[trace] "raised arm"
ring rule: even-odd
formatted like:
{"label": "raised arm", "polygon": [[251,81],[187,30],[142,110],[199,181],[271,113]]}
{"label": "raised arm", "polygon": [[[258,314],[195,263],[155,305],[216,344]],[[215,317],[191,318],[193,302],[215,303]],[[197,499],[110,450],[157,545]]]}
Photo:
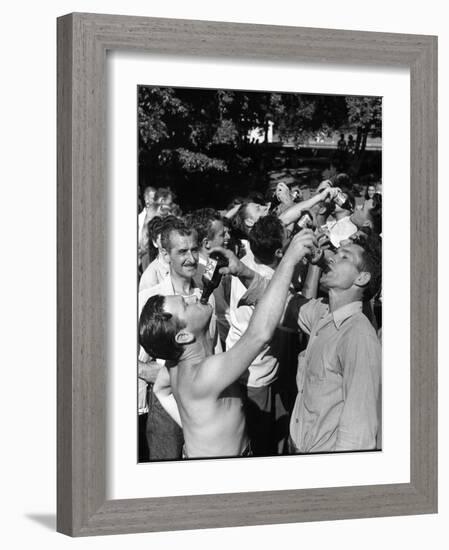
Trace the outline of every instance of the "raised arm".
{"label": "raised arm", "polygon": [[220,269],[220,273],[224,275],[230,274],[239,278],[243,285],[247,288],[250,286],[253,280],[256,275],[256,273],[238,259],[236,255],[231,251],[227,249],[220,247],[215,247],[211,249],[211,253],[214,252],[219,252],[228,259],[228,266]]}
{"label": "raised arm", "polygon": [[292,240],[284,256],[276,270],[269,284],[263,297],[257,305],[247,329],[235,346],[225,353],[216,355],[206,359],[196,374],[195,386],[199,395],[218,394],[239,378],[258,354],[271,340],[274,332],[280,321],[283,311],[295,265],[310,251],[314,243],[313,231],[305,230],[296,235]]}
{"label": "raised arm", "polygon": [[298,220],[304,210],[308,210],[317,204],[327,199],[325,198],[331,197],[338,192],[337,188],[327,187],[309,199],[292,205],[278,216],[282,223],[286,226]]}

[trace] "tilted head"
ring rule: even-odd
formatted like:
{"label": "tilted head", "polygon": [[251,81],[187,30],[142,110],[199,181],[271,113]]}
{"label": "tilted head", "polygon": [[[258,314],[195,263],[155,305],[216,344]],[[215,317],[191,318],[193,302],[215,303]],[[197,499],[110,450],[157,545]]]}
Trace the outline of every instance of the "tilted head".
{"label": "tilted head", "polygon": [[291,187],[290,192],[291,192],[291,196],[294,202],[299,202],[303,200],[304,200],[302,189],[299,185],[300,184],[296,184]]}
{"label": "tilted head", "polygon": [[334,210],[332,210],[336,213],[340,213],[344,212],[345,213],[349,216],[355,209],[355,198],[353,194],[349,189],[342,186],[338,186],[347,197],[351,209],[343,208],[341,206],[334,202]]}
{"label": "tilted head", "polygon": [[351,216],[351,221],[360,229],[365,230],[365,228],[369,228],[379,236],[382,232],[382,196],[376,192],[372,197],[372,207],[368,209],[356,209]]}
{"label": "tilted head", "polygon": [[211,249],[215,247],[222,247],[226,245],[225,240],[225,230],[222,218],[218,211],[211,208],[202,208],[204,209],[199,209],[186,216],[187,223],[194,228],[197,234],[198,242],[200,249],[207,257]]}
{"label": "tilted head", "polygon": [[238,211],[232,219],[232,226],[239,238],[247,238],[251,229],[257,221],[260,218],[267,215],[269,211],[270,205],[253,202],[244,202]]}
{"label": "tilted head", "polygon": [[165,296],[157,295],[148,299],[141,312],[139,322],[139,342],[148,354],[153,357],[176,362],[180,359],[187,345],[193,343],[200,335],[204,335],[208,328],[212,312],[210,304],[203,305],[196,299],[192,301],[188,297],[178,296]]}
{"label": "tilted head", "polygon": [[346,241],[329,261],[329,270],[323,274],[320,280],[321,286],[328,290],[341,293],[346,291],[354,294],[354,300],[369,300],[379,291],[381,283],[381,247],[380,240],[374,235],[370,235],[365,239],[361,240],[356,243]]}

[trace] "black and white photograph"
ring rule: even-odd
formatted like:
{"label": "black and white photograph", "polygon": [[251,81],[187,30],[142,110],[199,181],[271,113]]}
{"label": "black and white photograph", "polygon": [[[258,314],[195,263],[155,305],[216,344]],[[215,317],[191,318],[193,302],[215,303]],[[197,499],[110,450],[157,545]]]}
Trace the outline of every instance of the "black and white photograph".
{"label": "black and white photograph", "polygon": [[382,97],[217,89],[173,88],[142,84],[137,87],[138,197],[136,228],[138,295],[137,340],[138,462],[373,451],[382,450]]}

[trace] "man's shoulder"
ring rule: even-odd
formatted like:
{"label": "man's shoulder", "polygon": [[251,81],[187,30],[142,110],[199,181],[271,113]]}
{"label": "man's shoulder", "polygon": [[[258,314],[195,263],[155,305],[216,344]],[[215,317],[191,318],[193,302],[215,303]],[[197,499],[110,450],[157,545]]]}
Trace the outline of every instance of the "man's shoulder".
{"label": "man's shoulder", "polygon": [[301,329],[309,335],[311,331],[316,324],[318,322],[329,313],[329,308],[328,304],[324,303],[321,297],[317,299],[313,298],[304,304],[299,308],[298,320],[298,324]]}
{"label": "man's shoulder", "polygon": [[347,334],[349,338],[353,340],[357,339],[361,339],[367,342],[371,341],[380,346],[376,331],[372,324],[364,313],[361,311],[354,314],[344,322],[341,328],[343,328],[343,334]]}
{"label": "man's shoulder", "polygon": [[150,262],[143,272],[140,280],[142,281],[146,280],[149,276],[153,274],[157,266],[157,258],[156,258]]}
{"label": "man's shoulder", "polygon": [[324,302],[322,298],[311,298],[300,307],[300,311],[304,313],[304,312],[315,313],[313,314],[324,315],[329,312],[329,305]]}

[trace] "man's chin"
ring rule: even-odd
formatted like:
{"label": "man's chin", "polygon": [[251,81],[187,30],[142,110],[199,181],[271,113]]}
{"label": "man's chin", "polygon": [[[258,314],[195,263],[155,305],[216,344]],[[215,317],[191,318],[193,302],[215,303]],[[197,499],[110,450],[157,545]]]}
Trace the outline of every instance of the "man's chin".
{"label": "man's chin", "polygon": [[323,273],[319,281],[321,288],[327,291],[329,288],[328,284],[329,282],[329,278],[327,273]]}

